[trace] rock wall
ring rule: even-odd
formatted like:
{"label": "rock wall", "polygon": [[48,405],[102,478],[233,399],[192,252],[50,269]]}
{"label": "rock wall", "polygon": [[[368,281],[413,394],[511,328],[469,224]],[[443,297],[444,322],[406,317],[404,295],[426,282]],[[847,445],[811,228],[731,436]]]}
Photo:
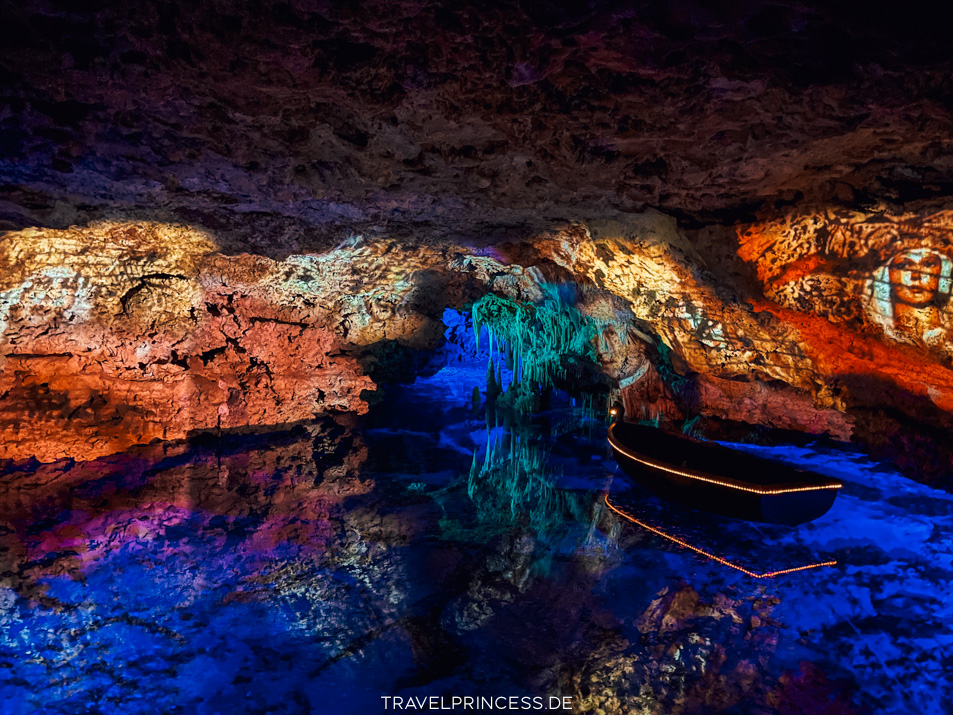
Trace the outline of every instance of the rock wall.
{"label": "rock wall", "polygon": [[[565,225],[529,237],[497,242],[442,238],[351,237],[313,253],[293,253],[278,259],[241,252],[201,227],[119,218],[64,230],[31,228],[4,234],[0,256],[0,459],[90,459],[154,440],[179,440],[204,431],[253,431],[279,428],[334,411],[365,413],[375,377],[408,376],[415,366],[394,356],[436,349],[443,343],[445,308],[461,309],[490,292],[527,304],[553,298],[545,284],[574,283],[572,314],[599,326],[592,369],[605,377],[581,390],[616,386],[631,415],[659,420],[676,429],[696,416],[861,441],[915,474],[941,480],[953,469],[940,445],[953,409],[953,371],[950,367],[947,301],[951,283],[946,214],[901,219],[826,214],[824,219],[792,215],[780,222],[709,230],[708,243],[660,213],[646,213]],[[925,453],[938,449],[941,457],[924,461]]]}
{"label": "rock wall", "polygon": [[263,285],[287,279],[272,267],[254,260],[227,261],[213,255],[214,244],[203,231],[156,225],[111,223],[64,231],[25,231],[5,236],[0,257],[3,290],[0,294],[2,369],[0,374],[2,457],[34,456],[44,461],[66,456],[89,459],[154,439],[178,440],[198,430],[286,424],[312,418],[319,407],[364,410],[359,391],[372,386],[352,358],[335,354],[336,336],[319,320],[302,321],[300,306],[282,304],[280,294],[269,295]]}
{"label": "rock wall", "polygon": [[953,458],[942,435],[953,426],[953,316],[949,303],[953,265],[953,212],[944,208],[897,214],[882,208],[861,213],[831,208],[822,210],[799,209],[776,219],[737,227],[737,256],[753,268],[754,292],[765,296],[754,303],[779,319],[798,328],[803,348],[847,411],[856,412],[863,438],[880,446],[885,455],[910,469],[916,460],[923,461],[927,474],[949,474]]}
{"label": "rock wall", "polygon": [[[776,427],[830,434],[840,439],[850,439],[852,421],[838,410],[843,407],[804,348],[803,338],[795,325],[742,301],[732,287],[705,270],[700,258],[671,219],[649,212],[627,222],[597,222],[536,241],[539,252],[577,277],[628,300],[635,318],[652,328],[671,353],[672,373],[661,379],[669,388],[645,387],[658,382],[658,358],[640,374],[620,381],[626,403],[655,405],[654,410],[677,420],[697,413]],[[693,379],[678,380],[678,372]]]}
{"label": "rock wall", "polygon": [[174,440],[207,430],[270,429],[312,419],[327,411],[365,412],[368,406],[361,394],[376,387],[366,371],[374,366],[373,347],[394,341],[413,349],[435,348],[443,340],[440,316],[446,305],[461,303],[468,291],[506,290],[517,296],[532,288],[520,269],[453,247],[406,246],[393,241],[367,242],[354,238],[320,255],[292,255],[281,262],[248,254],[224,256],[208,232],[188,226],[113,221],[62,230],[27,230],[5,234],[0,254],[0,458],[90,459],[155,439]]}
{"label": "rock wall", "polygon": [[916,346],[933,355],[946,365],[953,363],[953,337],[950,333],[950,299],[953,245],[953,211],[894,216],[885,211],[864,214],[832,210],[794,213],[775,221],[739,228],[739,257],[754,265],[766,297],[786,308],[818,315],[833,323],[860,326],[890,342]]}
{"label": "rock wall", "polygon": [[59,1],[9,9],[0,50],[0,230],[0,458],[89,458],[153,439],[177,439],[202,430],[263,428],[304,420],[327,410],[364,411],[374,376],[412,371],[406,354],[441,343],[440,313],[491,292],[530,300],[540,280],[585,283],[590,309],[610,314],[613,328],[600,334],[598,365],[637,413],[676,424],[697,415],[865,441],[897,460],[943,440],[953,405],[949,311],[953,178],[948,37],[903,9],[870,13],[816,3],[708,7],[690,1],[675,5],[498,3],[479,10],[426,0],[342,4],[274,3],[201,7],[173,0],[161,8],[99,7],[81,11]]}

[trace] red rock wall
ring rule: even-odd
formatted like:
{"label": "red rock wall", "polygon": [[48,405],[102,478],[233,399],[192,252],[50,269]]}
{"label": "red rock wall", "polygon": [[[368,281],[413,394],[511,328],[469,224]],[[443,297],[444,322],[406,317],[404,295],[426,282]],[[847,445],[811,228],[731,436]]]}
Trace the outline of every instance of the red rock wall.
{"label": "red rock wall", "polygon": [[433,349],[441,343],[444,327],[439,318],[447,304],[463,304],[465,294],[496,289],[523,298],[532,297],[533,283],[519,266],[508,266],[453,246],[415,247],[391,241],[365,242],[357,238],[322,254],[294,255],[281,262],[248,254],[222,255],[213,236],[197,228],[156,223],[114,221],[63,230],[34,229],[7,233],[0,247],[0,459],[91,459],[156,439],[177,440],[201,431],[272,429],[307,420],[328,411],[366,412],[362,391],[376,389],[359,358],[365,351],[390,340],[414,349]]}
{"label": "red rock wall", "polygon": [[[804,350],[830,382],[844,386],[861,383],[883,385],[878,394],[886,399],[889,389],[929,403],[942,412],[953,413],[953,315],[949,303],[953,269],[953,212],[947,211],[896,216],[886,212],[860,214],[831,210],[793,213],[780,220],[740,228],[738,256],[754,266],[764,294],[768,299],[757,307],[799,330]],[[878,395],[854,395],[852,400],[872,404]]]}

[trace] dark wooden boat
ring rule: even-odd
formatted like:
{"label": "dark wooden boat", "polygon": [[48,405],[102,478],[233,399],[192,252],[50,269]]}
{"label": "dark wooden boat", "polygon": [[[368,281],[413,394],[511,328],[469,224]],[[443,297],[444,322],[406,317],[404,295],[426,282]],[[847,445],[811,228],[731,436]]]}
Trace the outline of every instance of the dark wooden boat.
{"label": "dark wooden boat", "polygon": [[838,480],[762,458],[719,445],[665,432],[656,428],[616,420],[609,428],[609,442],[622,469],[638,484],[660,496],[694,508],[752,521],[796,525],[816,519],[829,511],[842,484]]}

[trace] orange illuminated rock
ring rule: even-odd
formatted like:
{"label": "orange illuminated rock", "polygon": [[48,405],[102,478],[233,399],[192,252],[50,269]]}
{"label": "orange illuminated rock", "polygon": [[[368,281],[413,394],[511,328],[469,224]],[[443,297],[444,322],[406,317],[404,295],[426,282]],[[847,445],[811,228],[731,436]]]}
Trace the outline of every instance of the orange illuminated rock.
{"label": "orange illuminated rock", "polygon": [[[756,307],[799,329],[805,351],[816,363],[820,371],[834,379],[845,377],[866,375],[880,378],[910,394],[927,398],[942,410],[953,413],[953,371],[912,347],[904,345],[888,345],[876,338],[814,316],[803,314],[765,302]],[[875,401],[874,396],[867,395],[865,401]]]}
{"label": "orange illuminated rock", "polygon": [[840,405],[827,391],[826,378],[803,348],[797,327],[774,316],[756,312],[699,266],[699,259],[671,220],[650,212],[624,222],[603,222],[554,234],[534,241],[540,255],[567,269],[578,280],[588,281],[618,296],[625,296],[634,316],[659,335],[678,363],[675,374],[661,379],[654,367],[637,366],[619,381],[627,413],[637,418],[676,420],[702,414],[769,426],[828,434],[844,440],[851,434],[850,419],[836,412]]}
{"label": "orange illuminated rock", "polygon": [[306,421],[329,411],[365,413],[368,406],[361,393],[376,389],[362,362],[362,353],[389,340],[412,349],[434,349],[443,341],[442,310],[493,289],[530,300],[537,284],[520,266],[505,266],[495,259],[473,255],[462,247],[409,245],[393,241],[352,239],[324,253],[290,256],[281,261],[246,254],[222,255],[210,234],[194,227],[158,223],[113,221],[62,230],[34,229],[7,233],[0,245],[0,459],[91,459],[156,439],[174,440],[208,430],[261,430]]}

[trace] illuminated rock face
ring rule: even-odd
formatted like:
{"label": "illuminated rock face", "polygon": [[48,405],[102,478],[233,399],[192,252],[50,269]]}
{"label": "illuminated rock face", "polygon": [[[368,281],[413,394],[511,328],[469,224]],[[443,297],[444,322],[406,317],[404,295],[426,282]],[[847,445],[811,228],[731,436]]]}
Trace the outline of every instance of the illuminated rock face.
{"label": "illuminated rock face", "polygon": [[337,338],[314,312],[304,321],[303,294],[297,304],[283,305],[278,294],[268,295],[256,281],[290,281],[292,277],[254,260],[223,261],[212,254],[215,245],[200,231],[154,225],[102,224],[85,230],[27,231],[8,236],[3,245],[2,344],[3,457],[34,456],[44,461],[62,457],[91,458],[155,439],[182,439],[194,431],[288,424],[312,418],[317,411],[333,408],[364,411],[359,391],[371,386],[352,358],[334,355]]}
{"label": "illuminated rock face", "polygon": [[82,229],[24,231],[6,234],[0,254],[0,396],[0,458],[93,458],[155,439],[174,440],[207,430],[271,429],[307,420],[327,411],[366,412],[367,404],[360,394],[375,387],[356,357],[391,341],[416,349],[432,349],[443,341],[442,309],[462,302],[467,291],[498,289],[520,298],[533,286],[520,269],[455,248],[403,247],[390,240],[367,244],[356,238],[320,255],[294,255],[280,262],[258,256],[223,256],[208,233],[195,229],[150,223],[101,223]]}
{"label": "illuminated rock face", "polygon": [[[948,38],[928,33],[904,12],[898,19],[806,2],[794,7],[755,3],[712,10],[690,1],[671,5],[504,3],[480,10],[415,0],[324,6],[267,2],[260,12],[232,3],[200,8],[173,0],[161,8],[102,7],[85,14],[57,3],[10,9],[0,50],[4,106],[0,125],[0,327],[0,457],[90,458],[154,439],[177,439],[201,430],[269,428],[336,410],[363,412],[374,375],[410,373],[401,356],[441,344],[441,312],[494,292],[520,302],[538,300],[542,281],[582,286],[579,313],[601,323],[594,366],[635,414],[677,426],[696,415],[882,444],[887,456],[920,455],[948,429],[953,402],[949,313],[953,225],[943,203],[953,190]],[[894,213],[860,214],[841,209],[883,203]]]}
{"label": "illuminated rock face", "polygon": [[[939,446],[931,446],[952,424],[953,403],[953,316],[949,307],[953,248],[953,214],[946,209],[896,215],[886,211],[860,213],[830,208],[822,211],[797,210],[781,218],[737,228],[738,257],[754,268],[753,294],[763,294],[767,300],[755,300],[761,308],[800,331],[802,347],[846,410],[854,412],[863,423],[861,437],[883,447],[885,455],[909,468],[920,459],[929,473],[948,473],[953,457],[939,438]],[[907,429],[899,423],[909,419]]]}
{"label": "illuminated rock face", "polygon": [[785,308],[816,314],[833,323],[861,326],[891,342],[911,345],[935,356],[946,365],[953,363],[953,335],[950,331],[949,303],[953,269],[953,212],[945,211],[925,215],[860,214],[831,210],[825,212],[792,214],[781,220],[739,229],[739,257],[754,265],[766,296]]}
{"label": "illuminated rock face", "polygon": [[657,215],[647,214],[626,223],[602,223],[537,241],[540,253],[577,276],[629,301],[635,318],[652,328],[672,352],[672,358],[679,363],[677,372],[694,375],[689,381],[671,373],[664,379],[652,365],[620,382],[628,413],[638,418],[664,415],[676,420],[700,414],[787,429],[796,429],[850,439],[851,419],[837,410],[841,406],[803,346],[803,339],[795,326],[741,302],[731,288],[700,267],[700,261],[673,221]]}
{"label": "illuminated rock face", "polygon": [[[111,221],[66,230],[32,229],[8,233],[0,247],[0,438],[0,458],[91,459],[156,439],[177,440],[202,431],[275,429],[329,412],[362,412],[393,347],[411,351],[431,351],[443,344],[443,310],[464,308],[489,292],[535,306],[566,304],[567,331],[594,330],[589,370],[558,371],[565,386],[619,392],[629,415],[679,428],[697,416],[862,441],[911,472],[941,478],[948,473],[946,455],[924,462],[953,410],[953,376],[946,351],[946,299],[951,281],[944,234],[931,228],[940,218],[914,232],[910,223],[858,221],[861,239],[850,239],[845,228],[805,233],[803,219],[739,229],[737,260],[752,262],[754,283],[714,274],[673,219],[650,212],[624,219],[571,225],[487,249],[447,239],[350,238],[318,252],[288,255],[282,259],[223,251],[213,231],[157,222]],[[816,284],[840,287],[827,293],[801,289]],[[561,294],[553,285],[575,284]]]}

